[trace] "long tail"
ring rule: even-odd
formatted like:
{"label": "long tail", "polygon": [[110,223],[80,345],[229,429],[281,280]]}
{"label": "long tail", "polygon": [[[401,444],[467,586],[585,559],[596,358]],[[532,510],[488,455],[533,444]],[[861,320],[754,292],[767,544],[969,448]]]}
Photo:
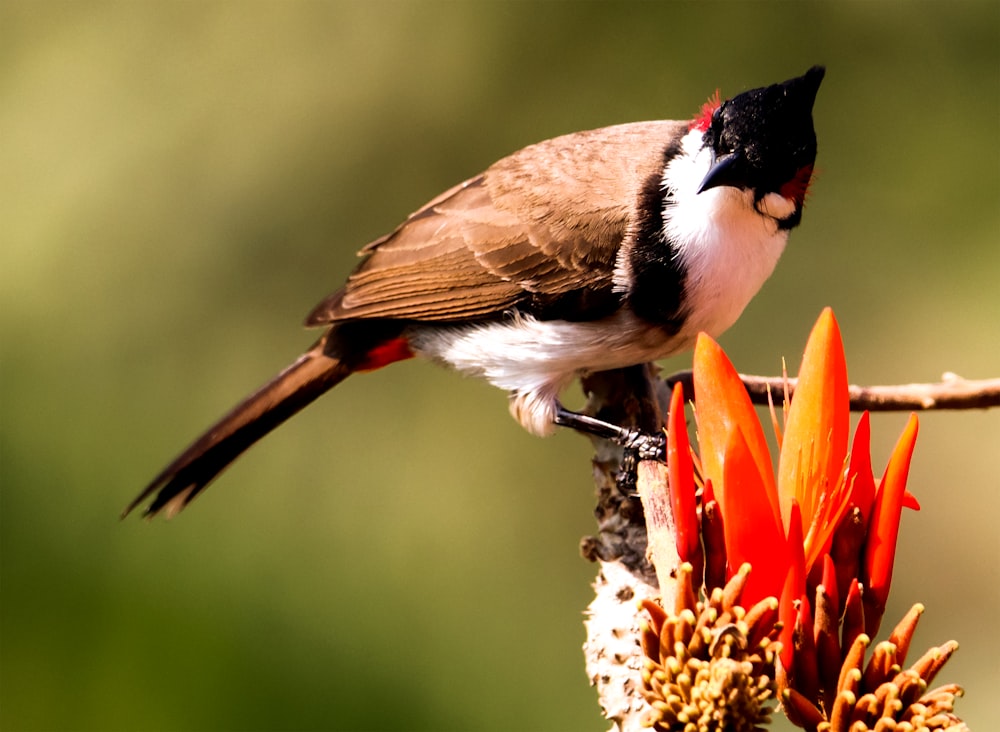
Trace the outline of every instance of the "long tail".
{"label": "long tail", "polygon": [[261,388],[244,400],[197,439],[158,475],[123,511],[122,519],[155,492],[155,497],[143,514],[150,517],[165,509],[168,517],[173,516],[183,508],[232,462],[257,441],[348,376],[354,369],[324,352],[324,338]]}

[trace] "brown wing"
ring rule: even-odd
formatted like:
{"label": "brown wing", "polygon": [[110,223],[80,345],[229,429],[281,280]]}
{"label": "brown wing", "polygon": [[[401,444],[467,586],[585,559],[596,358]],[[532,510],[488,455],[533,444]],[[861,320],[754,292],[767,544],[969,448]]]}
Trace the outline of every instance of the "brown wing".
{"label": "brown wing", "polygon": [[307,325],[319,325],[361,318],[445,321],[491,318],[534,298],[553,298],[574,293],[611,290],[617,251],[629,234],[642,188],[652,176],[661,177],[666,147],[686,130],[686,122],[643,122],[571,134],[533,145],[495,163],[484,173],[449,190],[413,214],[392,233],[367,245],[360,253],[365,258],[341,290],[327,298],[308,316]]}

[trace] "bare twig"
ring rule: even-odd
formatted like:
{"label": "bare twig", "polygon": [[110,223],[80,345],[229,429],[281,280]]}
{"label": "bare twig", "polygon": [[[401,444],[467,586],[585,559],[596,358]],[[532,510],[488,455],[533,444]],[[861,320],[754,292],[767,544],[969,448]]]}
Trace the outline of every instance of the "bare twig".
{"label": "bare twig", "polygon": [[[1000,379],[967,380],[953,373],[944,373],[941,382],[892,385],[868,386],[850,385],[849,390],[852,411],[873,411],[954,410],[983,409],[1000,406]],[[768,405],[768,389],[770,389],[776,402],[780,401],[784,392],[784,380],[780,377],[769,377],[740,374],[754,404]],[[683,383],[686,396],[694,394],[692,375],[691,371],[682,371],[665,378],[668,387],[678,382]],[[789,394],[793,394],[797,379],[788,379]]]}

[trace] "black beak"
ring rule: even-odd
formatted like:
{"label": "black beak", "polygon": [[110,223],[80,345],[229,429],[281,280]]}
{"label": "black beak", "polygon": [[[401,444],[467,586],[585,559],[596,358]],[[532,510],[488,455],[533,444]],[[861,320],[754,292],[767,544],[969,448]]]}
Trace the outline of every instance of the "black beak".
{"label": "black beak", "polygon": [[743,158],[740,153],[730,153],[721,157],[717,158],[698,188],[697,193],[719,186],[729,186],[741,188],[746,187],[745,175],[742,169]]}

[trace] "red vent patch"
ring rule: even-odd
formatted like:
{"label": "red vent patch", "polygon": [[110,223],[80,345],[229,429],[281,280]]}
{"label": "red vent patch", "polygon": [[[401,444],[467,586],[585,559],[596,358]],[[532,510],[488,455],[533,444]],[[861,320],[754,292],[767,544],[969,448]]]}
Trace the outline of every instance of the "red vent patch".
{"label": "red vent patch", "polygon": [[410,358],[414,355],[405,338],[400,337],[385,342],[372,348],[366,355],[364,359],[357,367],[356,371],[371,371],[382,367],[394,362]]}

